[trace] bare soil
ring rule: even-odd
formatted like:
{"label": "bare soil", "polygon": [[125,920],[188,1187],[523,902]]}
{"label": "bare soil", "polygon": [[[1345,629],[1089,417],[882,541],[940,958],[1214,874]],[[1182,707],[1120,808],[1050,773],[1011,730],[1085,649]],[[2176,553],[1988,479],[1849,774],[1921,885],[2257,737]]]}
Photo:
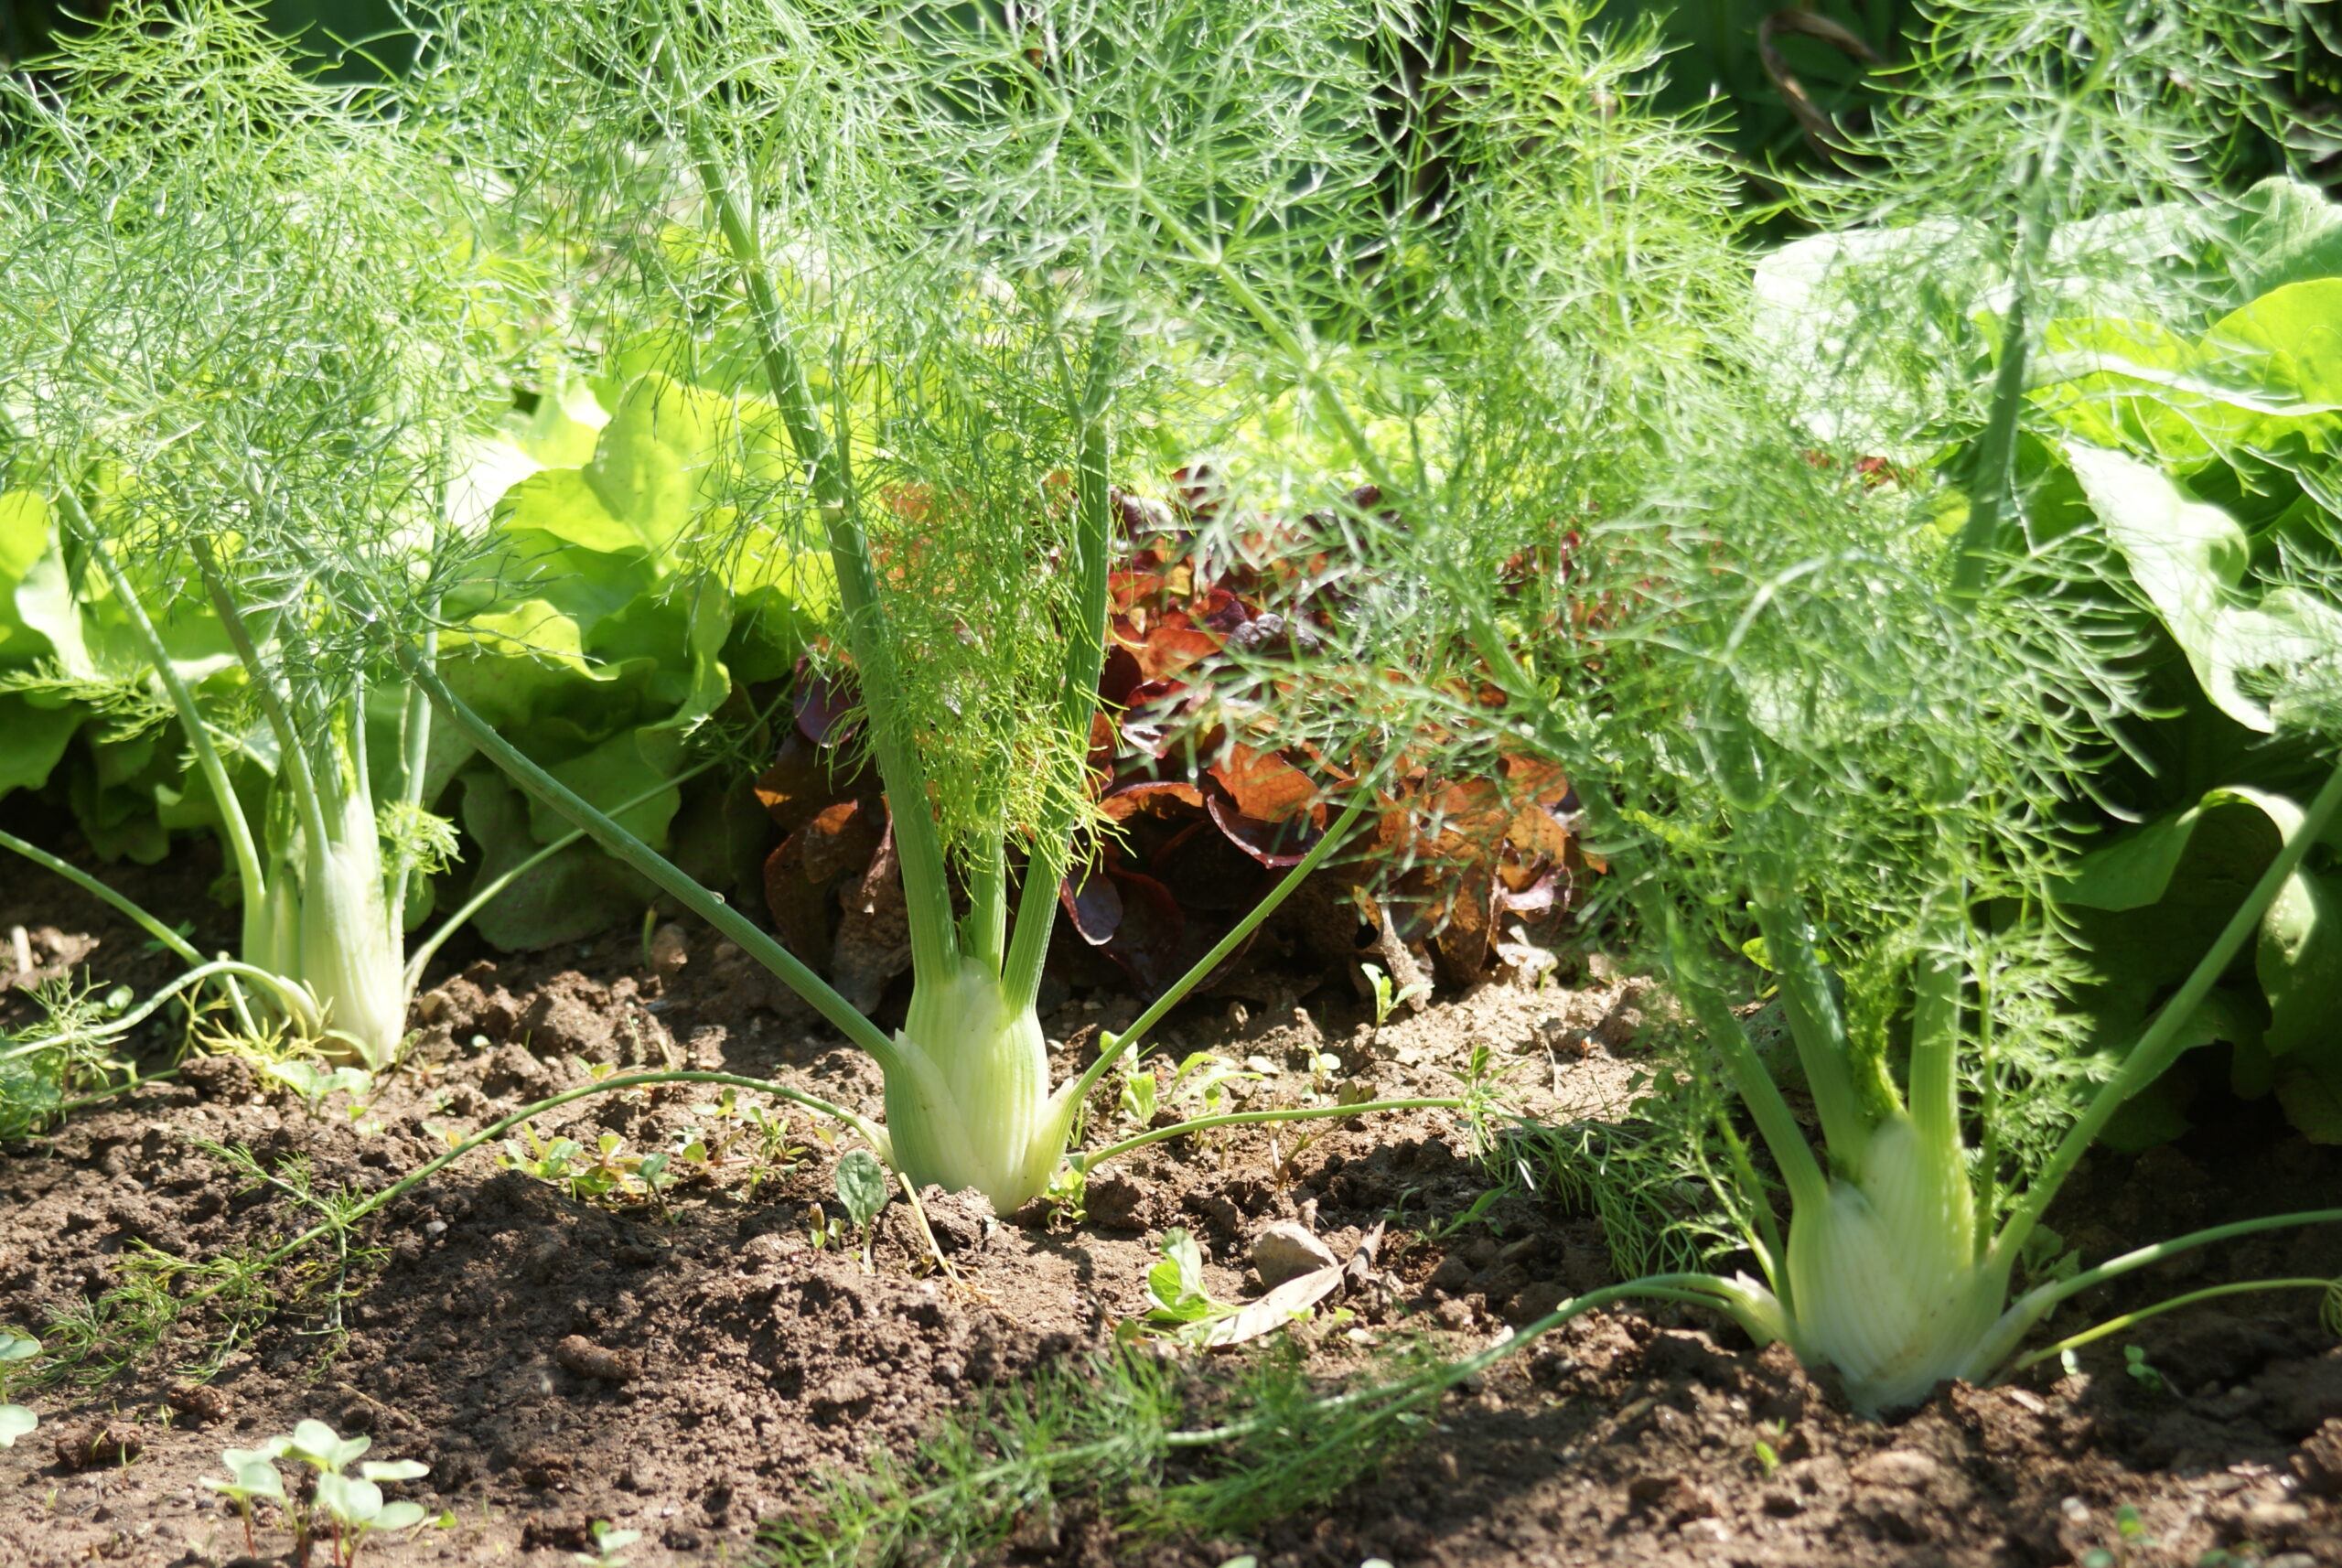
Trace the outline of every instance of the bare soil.
{"label": "bare soil", "polygon": [[[1447,1229],[1489,1185],[1445,1112],[1413,1112],[1155,1146],[1094,1184],[1080,1221],[1040,1206],[1002,1221],[972,1200],[933,1194],[932,1212],[959,1278],[939,1272],[897,1203],[880,1222],[870,1253],[813,1246],[807,1208],[835,1204],[830,1148],[798,1117],[792,1167],[733,1165],[652,1204],[589,1203],[477,1153],[370,1219],[349,1258],[317,1251],[275,1315],[240,1332],[213,1377],[194,1382],[232,1319],[203,1313],[113,1375],[24,1391],[43,1425],[0,1456],[0,1564],[227,1564],[245,1551],[242,1524],[200,1482],[220,1458],[309,1416],[373,1435],[373,1457],[424,1460],[428,1477],[390,1486],[448,1522],[367,1542],[364,1562],[568,1563],[596,1519],[642,1532],[637,1565],[749,1561],[758,1521],[804,1507],[815,1478],[911,1443],[946,1412],[1049,1360],[1094,1349],[1145,1305],[1144,1277],[1169,1225],[1198,1235],[1216,1298],[1258,1294],[1246,1259],[1262,1224],[1298,1219],[1343,1256],[1382,1219],[1381,1283],[1352,1295],[1348,1326],[1296,1326],[1314,1370],[1337,1379],[1413,1337],[1460,1354],[1563,1296],[1611,1281],[1600,1227],[1547,1196],[1509,1197],[1473,1223]],[[2342,1561],[2342,1359],[2299,1292],[2157,1318],[2081,1353],[2081,1371],[1993,1390],[1952,1386],[1915,1415],[1862,1423],[1785,1355],[1670,1309],[1585,1317],[1453,1397],[1427,1438],[1347,1495],[1248,1541],[1122,1542],[1074,1527],[1020,1533],[1012,1561],[1209,1568],[1250,1552],[1267,1568],[1392,1563],[1996,1564],[2194,1563],[2215,1547],[2294,1567]],[[610,1067],[687,1064],[774,1079],[875,1112],[877,1074],[734,950],[683,932],[653,947],[618,939],[518,960],[459,953],[418,1004],[421,1048],[356,1116],[342,1096],[316,1112],[234,1061],[206,1062],[0,1153],[0,1322],[59,1343],[59,1321],[101,1302],[141,1256],[210,1259],[288,1237],[308,1219],[280,1188],[244,1185],[207,1145],[242,1144],[274,1172],[304,1160],[317,1188],[376,1192],[498,1114]],[[1572,989],[1491,984],[1375,1028],[1343,974],[1254,975],[1248,1000],[1197,1003],[1173,1020],[1166,1050],[1213,1049],[1257,1071],[1247,1104],[1295,1103],[1348,1080],[1380,1095],[1453,1092],[1476,1047],[1488,1047],[1533,1116],[1617,1114],[1629,1096],[1643,996],[1630,980],[1584,978]],[[2097,1158],[2058,1219],[2085,1255],[2342,1191],[2342,1158],[2247,1112],[2141,1159]],[[23,975],[0,942],[0,1024],[23,1021],[27,981],[68,972],[144,986],[173,968],[99,904],[18,867],[0,881],[0,938],[24,925],[37,973]],[[594,1098],[552,1114],[543,1133],[660,1149],[707,1119],[708,1090],[690,1086]],[[2248,1274],[2342,1275],[2342,1238],[2318,1233],[2267,1238],[2178,1262],[2100,1310]],[[1069,998],[1044,1021],[1066,1071],[1079,1067],[1093,1026],[1127,1023],[1137,1004],[1108,993]],[[125,879],[175,914],[203,909],[211,869],[192,854]],[[285,1550],[281,1521],[263,1512],[262,1552]],[[198,941],[226,946],[229,919],[214,910]],[[2145,1534],[2117,1532],[2126,1505]]]}

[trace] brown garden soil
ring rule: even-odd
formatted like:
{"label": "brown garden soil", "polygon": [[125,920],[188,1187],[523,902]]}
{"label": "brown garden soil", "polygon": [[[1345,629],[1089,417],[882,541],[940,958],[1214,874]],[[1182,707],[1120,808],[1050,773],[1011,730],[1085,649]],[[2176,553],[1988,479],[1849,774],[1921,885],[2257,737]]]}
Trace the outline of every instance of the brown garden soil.
{"label": "brown garden soil", "polygon": [[[1563,1296],[1611,1281],[1600,1227],[1552,1193],[1518,1195],[1429,1240],[1490,1185],[1451,1116],[1421,1112],[1150,1148],[1093,1185],[1080,1222],[1039,1208],[996,1222],[981,1205],[935,1193],[931,1210],[959,1277],[938,1272],[897,1204],[880,1222],[871,1258],[812,1246],[804,1210],[833,1197],[834,1152],[795,1120],[801,1159],[749,1187],[747,1161],[656,1206],[599,1207],[475,1154],[368,1220],[348,1259],[314,1251],[275,1316],[243,1326],[208,1381],[190,1380],[233,1320],[201,1313],[110,1376],[19,1390],[43,1424],[0,1457],[0,1564],[226,1564],[245,1550],[236,1516],[199,1483],[220,1458],[310,1416],[373,1436],[372,1456],[428,1462],[427,1477],[391,1487],[453,1522],[366,1543],[366,1563],[569,1563],[594,1519],[643,1532],[633,1564],[752,1561],[757,1522],[803,1508],[816,1478],[912,1443],[946,1413],[1051,1361],[1096,1349],[1145,1305],[1144,1277],[1169,1225],[1199,1237],[1213,1296],[1247,1296],[1250,1241],[1269,1220],[1300,1220],[1344,1256],[1385,1219],[1379,1279],[1351,1294],[1347,1322],[1295,1326],[1313,1370],[1333,1380],[1413,1339],[1462,1354]],[[2294,1566],[2342,1560],[2342,1357],[2299,1294],[2161,1317],[2081,1353],[2081,1371],[1991,1390],[1952,1386],[1917,1413],[1881,1425],[1855,1419],[1785,1354],[1669,1308],[1585,1317],[1450,1396],[1423,1439],[1330,1503],[1242,1541],[1115,1541],[1074,1520],[1037,1521],[1008,1549],[1015,1563],[1209,1568],[1248,1552],[1265,1565],[1579,1563],[2061,1563],[2102,1548],[2122,1563],[2191,1563],[2214,1547]],[[235,1060],[209,1061],[0,1152],[0,1322],[63,1344],[59,1320],[101,1301],[138,1258],[209,1259],[284,1238],[306,1221],[281,1190],[246,1187],[205,1145],[242,1144],[274,1172],[304,1160],[317,1188],[377,1191],[500,1113],[611,1067],[686,1064],[779,1079],[875,1112],[878,1076],[730,948],[682,932],[654,971],[633,939],[516,959],[459,953],[418,1004],[419,1049],[357,1117],[340,1096],[317,1114]],[[1315,1055],[1380,1095],[1452,1092],[1475,1047],[1488,1047],[1527,1114],[1552,1119],[1617,1113],[1629,1096],[1644,994],[1601,967],[1572,987],[1490,984],[1374,1028],[1344,976],[1262,973],[1174,1017],[1168,1050],[1215,1049],[1262,1072],[1248,1103],[1295,1102],[1327,1087]],[[2232,1216],[2331,1200],[2342,1161],[2245,1111],[2139,1159],[2097,1157],[2065,1201],[2060,1226],[2088,1257]],[[19,868],[0,874],[0,938],[24,926],[36,975],[0,950],[0,1023],[23,1022],[27,979],[72,973],[147,986],[173,967],[95,902]],[[2102,1309],[2244,1274],[2342,1275],[2342,1238],[2330,1231],[2269,1238],[2176,1262]],[[684,1087],[594,1098],[552,1114],[544,1133],[664,1148],[711,1091]],[[1107,994],[1069,999],[1044,1021],[1064,1071],[1079,1066],[1091,1026],[1127,1023],[1136,1004]],[[174,913],[212,909],[193,856],[124,879]],[[263,1553],[285,1549],[282,1521],[263,1511]],[[2130,1374],[2122,1346],[2141,1346],[2154,1377]],[[2128,1504],[2146,1535],[2124,1543],[2115,1521]]]}

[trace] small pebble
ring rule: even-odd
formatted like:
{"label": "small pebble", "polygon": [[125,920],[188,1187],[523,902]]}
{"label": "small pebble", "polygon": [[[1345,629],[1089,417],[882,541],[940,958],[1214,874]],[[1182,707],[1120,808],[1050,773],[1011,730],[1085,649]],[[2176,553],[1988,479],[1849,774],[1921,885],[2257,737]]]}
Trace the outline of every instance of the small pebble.
{"label": "small pebble", "polygon": [[1266,1287],[1272,1289],[1298,1277],[1337,1265],[1338,1260],[1332,1251],[1305,1227],[1294,1221],[1279,1220],[1263,1227],[1252,1242],[1251,1259]]}
{"label": "small pebble", "polygon": [[1939,1476],[1941,1467],[1935,1458],[1912,1449],[1891,1448],[1868,1455],[1851,1467],[1853,1479],[1870,1485],[1899,1487],[1910,1490],[1924,1490]]}

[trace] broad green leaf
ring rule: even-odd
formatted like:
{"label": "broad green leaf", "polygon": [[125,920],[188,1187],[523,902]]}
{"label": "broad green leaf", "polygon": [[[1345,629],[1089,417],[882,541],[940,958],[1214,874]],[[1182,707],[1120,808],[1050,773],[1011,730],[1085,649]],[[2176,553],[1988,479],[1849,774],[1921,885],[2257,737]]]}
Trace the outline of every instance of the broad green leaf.
{"label": "broad green leaf", "polygon": [[728,581],[734,596],[733,626],[720,657],[736,682],[757,684],[789,673],[808,641],[835,608],[835,575],[825,547],[806,547],[778,528],[760,528],[752,532],[738,550]]}
{"label": "broad green leaf", "polygon": [[121,742],[92,738],[87,744],[87,757],[75,757],[69,770],[67,799],[83,835],[102,860],[127,859],[147,865],[160,862],[169,851],[168,837],[157,816],[157,788],[178,782],[177,746],[163,749],[154,736]]}
{"label": "broad green leaf", "polygon": [[1149,1293],[1161,1313],[1183,1321],[1195,1321],[1209,1313],[1210,1305],[1203,1286],[1200,1248],[1186,1229],[1175,1227],[1166,1231],[1160,1248],[1163,1261],[1151,1267],[1147,1277]]}
{"label": "broad green leaf", "polygon": [[[2036,294],[2041,317],[2145,315],[2168,300],[2174,283],[2186,276],[2211,283],[2218,266],[2218,235],[2214,216],[2194,202],[2159,202],[2115,209],[2060,224],[2053,233]],[[1987,301],[1997,313],[1999,300]]]}
{"label": "broad green leaf", "polygon": [[318,1477],[316,1494],[317,1506],[348,1526],[371,1526],[376,1521],[385,1504],[380,1487],[371,1481],[344,1475],[336,1470],[325,1472]]}
{"label": "broad green leaf", "polygon": [[286,1452],[295,1458],[328,1472],[337,1472],[367,1451],[371,1445],[371,1437],[361,1433],[341,1439],[329,1425],[313,1418],[297,1423]]}
{"label": "broad green leaf", "polygon": [[864,1150],[849,1150],[838,1162],[835,1176],[836,1192],[856,1229],[869,1227],[887,1202],[887,1183],[886,1173],[875,1156]]}
{"label": "broad green leaf", "polygon": [[[645,725],[613,737],[583,755],[546,770],[597,808],[610,809],[671,779],[684,767],[684,746],[671,729]],[[620,824],[653,848],[663,849],[681,799],[680,789],[669,788],[619,814]],[[546,843],[568,833],[574,825],[551,808],[532,799],[529,802],[530,832],[538,844]]]}
{"label": "broad green leaf", "polygon": [[2330,1050],[2290,1058],[2278,1067],[2274,1091],[2289,1122],[2312,1143],[2329,1145],[2342,1144],[2342,1053]]}
{"label": "broad green leaf", "polygon": [[2200,806],[2143,825],[2083,855],[2062,896],[2067,905],[2111,911],[2131,910],[2152,904],[2162,897],[2190,843],[2206,808]]}
{"label": "broad green leaf", "polygon": [[533,412],[524,414],[515,412],[505,419],[500,433],[505,439],[543,467],[580,467],[592,458],[602,431],[612,419],[586,380],[568,380],[551,394],[541,396]]}
{"label": "broad green leaf", "polygon": [[273,1456],[263,1451],[245,1451],[231,1449],[223,1452],[222,1458],[231,1471],[231,1478],[225,1480],[209,1477],[201,1482],[206,1487],[234,1497],[265,1497],[281,1498],[285,1496],[281,1475],[273,1461]]}
{"label": "broad green leaf", "polygon": [[2186,1112],[2198,1089],[2199,1070],[2186,1053],[2224,1041],[2244,1053],[2257,1047],[2261,1032],[2231,993],[2215,990],[2180,1028],[2180,1058],[2173,1067],[2122,1104],[2100,1137],[2109,1147],[2126,1152],[2139,1151],[2182,1136],[2192,1124]]}
{"label": "broad green leaf", "polygon": [[[2249,806],[2268,819],[2281,839],[2301,822],[2301,808],[2287,798],[2247,786],[2233,786],[2210,791],[2193,808],[2127,832],[2082,857],[2060,900],[2068,906],[2114,911],[2137,909],[2161,900],[2206,815],[2227,806]],[[2244,858],[2263,865],[2274,853],[2277,840],[2268,838],[2266,854],[2255,849],[2243,852]],[[2252,829],[2256,841],[2266,836]]]}
{"label": "broad green leaf", "polygon": [[222,1452],[223,1461],[232,1468],[239,1468],[250,1459],[272,1460],[286,1455],[293,1444],[291,1434],[280,1434],[265,1440],[256,1448],[249,1450],[227,1449]]}
{"label": "broad green leaf", "polygon": [[360,1465],[360,1473],[364,1478],[374,1481],[396,1481],[418,1478],[429,1473],[430,1466],[424,1463],[414,1460],[366,1461]]}
{"label": "broad green leaf", "polygon": [[2191,410],[2224,396],[2224,391],[2202,376],[2197,347],[2157,323],[2120,318],[2080,317],[2053,320],[2045,330],[2043,353],[2031,369],[2033,401],[2072,434],[2099,447],[2150,450],[2167,462],[2197,460],[2213,451]]}
{"label": "broad green leaf", "polygon": [[[657,893],[649,883],[586,841],[580,841],[521,875],[476,916],[473,923],[482,939],[505,950],[527,950],[575,940],[625,919],[637,919]],[[520,790],[494,768],[477,767],[463,774],[462,824],[481,850],[475,887],[502,875],[543,847],[530,827],[528,802]]]}
{"label": "broad green leaf", "polygon": [[0,691],[0,798],[17,789],[37,789],[45,784],[85,717],[85,711],[78,703],[45,707],[26,693]]}
{"label": "broad green leaf", "polygon": [[541,397],[532,413],[510,413],[492,435],[472,437],[461,450],[448,489],[447,518],[458,530],[469,533],[488,525],[500,500],[516,485],[543,468],[575,468],[590,461],[607,416],[586,382],[568,381],[557,393]]}
{"label": "broad green leaf", "polygon": [[31,1433],[38,1424],[38,1417],[28,1407],[14,1404],[0,1404],[0,1447],[13,1447],[16,1440]]}
{"label": "broad green leaf", "polygon": [[2267,702],[2243,690],[2238,674],[2283,657],[2283,647],[2272,640],[2277,628],[2264,619],[2237,620],[2239,590],[2250,564],[2251,543],[2242,528],[2222,510],[2195,499],[2153,465],[2122,454],[2073,442],[2064,448],[2068,461],[2135,582],[2181,650],[2208,696],[2236,721],[2264,734],[2273,727]]}
{"label": "broad green leaf", "polygon": [[636,498],[641,515],[616,515],[588,481],[583,469],[541,471],[515,487],[507,498],[510,509],[502,524],[510,532],[540,534],[601,554],[648,549],[650,539],[672,540],[689,519],[677,486],[660,487]]}
{"label": "broad green leaf", "polygon": [[[2083,996],[2096,1016],[2099,1048],[2121,1052],[2144,1028],[2154,1005],[2181,983],[2303,819],[2302,808],[2291,799],[2264,790],[2233,787],[2210,792],[2195,807],[2146,825],[2085,857],[2065,897],[2100,982]],[[2231,1087],[2246,1096],[2276,1088],[2289,1117],[2308,1135],[2323,1139],[2329,1090],[2342,1085],[2342,875],[2313,866],[2295,871],[2261,918],[2249,976],[2241,961],[2186,1027],[2187,1048],[2220,1040],[2234,1046]],[[2192,1069],[2134,1098],[2111,1134],[2120,1147],[2139,1147],[2177,1133],[2193,1083]]]}
{"label": "broad green leaf", "polygon": [[405,1499],[383,1503],[373,1517],[373,1529],[393,1531],[407,1529],[424,1522],[426,1510],[419,1504]]}
{"label": "broad green leaf", "polygon": [[478,643],[497,653],[536,656],[581,663],[600,622],[656,590],[661,579],[651,564],[639,553],[609,553],[575,546],[539,528],[507,527],[499,532],[500,552],[482,564],[481,576],[451,596],[448,610],[463,626],[450,641],[451,648]]}
{"label": "broad green leaf", "polygon": [[[2205,349],[2240,381],[2248,379],[2281,403],[2280,415],[2294,422],[2342,411],[2342,277],[2326,277],[2288,284],[2263,295],[2216,323],[2205,337]],[[2330,432],[2336,427],[2332,421],[2320,421]]]}
{"label": "broad green leaf", "polygon": [[0,492],[0,662],[27,662],[55,650],[48,628],[40,618],[47,602],[37,588],[19,604],[19,591],[38,564],[53,553],[48,512],[39,494],[27,489]]}
{"label": "broad green leaf", "polygon": [[[1924,456],[1913,437],[1948,394],[1943,367],[1958,362],[1960,339],[1983,279],[1982,233],[1947,222],[1925,222],[1898,228],[1861,230],[1801,237],[1760,258],[1754,271],[1751,328],[1779,391],[1805,425],[1826,442],[1902,459]],[[1910,308],[1896,321],[1900,356],[1877,352],[1876,280],[1897,274],[1930,290],[1923,298],[1906,289],[1901,301]],[[1908,371],[1914,362],[1930,366],[1926,385]]]}
{"label": "broad green leaf", "polygon": [[37,1338],[0,1331],[0,1366],[28,1359],[40,1351],[41,1344]]}
{"label": "broad green leaf", "polygon": [[2288,284],[2342,275],[2342,208],[2329,201],[2315,187],[2278,176],[2254,185],[2237,204],[2245,216],[2234,228],[2235,266],[2247,298],[2255,298]]}
{"label": "broad green leaf", "polygon": [[567,542],[606,553],[637,550],[662,561],[675,549],[700,513],[721,504],[730,485],[742,477],[764,484],[791,476],[791,468],[780,459],[776,421],[768,409],[746,402],[738,404],[654,373],[639,377],[627,388],[607,424],[601,429],[591,459],[575,468],[550,468],[515,487],[508,527],[543,531]]}
{"label": "broad green leaf", "polygon": [[2342,1061],[2342,875],[2298,872],[2289,876],[2261,923],[2255,970],[2270,1005],[2271,1019],[2263,1042],[2269,1053],[2278,1058],[2326,1047]]}
{"label": "broad green leaf", "polygon": [[[2157,1004],[2192,971],[2276,852],[2280,832],[2266,811],[2240,791],[2217,791],[2187,814],[2184,832],[2141,830],[2149,846],[2127,856],[2121,843],[2086,859],[2082,893],[2119,901],[2121,908],[2096,908],[2068,894],[2066,904],[2095,979],[2079,998],[2093,1016],[2093,1048],[2120,1057],[2138,1038]],[[2254,991],[2248,966],[2240,960],[2229,979]]]}
{"label": "broad green leaf", "polygon": [[2315,662],[2331,668],[2342,665],[2342,608],[2299,588],[2279,587],[2263,597],[2258,611],[2230,617],[2230,660],[2249,682],[2268,692],[2272,725],[2281,732],[2317,729],[2319,717],[2296,694],[2301,688],[2286,678],[2294,671]]}

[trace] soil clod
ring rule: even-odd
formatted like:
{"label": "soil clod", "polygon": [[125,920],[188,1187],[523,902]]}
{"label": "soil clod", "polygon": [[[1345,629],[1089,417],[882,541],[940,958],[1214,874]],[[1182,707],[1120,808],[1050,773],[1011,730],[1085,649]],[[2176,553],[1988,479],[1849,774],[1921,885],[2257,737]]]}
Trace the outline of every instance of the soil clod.
{"label": "soil clod", "polygon": [[59,1464],[70,1471],[87,1471],[128,1465],[141,1455],[146,1447],[146,1435],[139,1425],[116,1418],[74,1425],[58,1435],[52,1446]]}
{"label": "soil clod", "polygon": [[627,1382],[641,1375],[641,1359],[637,1352],[606,1348],[577,1334],[564,1337],[555,1348],[554,1358],[559,1366],[585,1377],[614,1383]]}

